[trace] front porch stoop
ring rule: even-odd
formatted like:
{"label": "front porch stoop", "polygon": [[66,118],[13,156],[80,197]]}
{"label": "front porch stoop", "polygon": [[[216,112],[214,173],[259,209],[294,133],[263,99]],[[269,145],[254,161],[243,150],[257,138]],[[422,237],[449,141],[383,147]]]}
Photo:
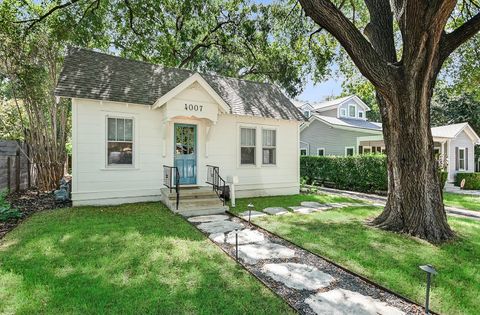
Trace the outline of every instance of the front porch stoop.
{"label": "front porch stoop", "polygon": [[229,208],[228,206],[224,206],[222,201],[220,200],[215,191],[214,192],[210,186],[198,186],[194,187],[181,187],[179,195],[180,195],[178,209],[176,209],[177,196],[174,188],[171,193],[169,188],[161,188],[161,200],[169,209],[184,216],[195,216],[202,215],[221,214],[226,212]]}

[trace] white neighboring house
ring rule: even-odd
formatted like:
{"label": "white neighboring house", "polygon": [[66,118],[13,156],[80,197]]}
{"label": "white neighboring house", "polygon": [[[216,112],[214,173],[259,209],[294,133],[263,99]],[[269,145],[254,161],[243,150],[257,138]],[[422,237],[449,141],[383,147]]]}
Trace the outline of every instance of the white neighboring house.
{"label": "white neighboring house", "polygon": [[[352,95],[325,102],[317,103],[304,103],[296,102],[296,106],[301,110],[310,109],[309,119],[301,126],[300,147],[300,155],[329,155],[342,156],[371,153],[385,153],[381,123],[367,121],[366,112],[371,109],[356,95]],[[456,173],[461,172],[475,172],[474,149],[475,145],[480,143],[480,138],[467,122],[431,128],[434,142],[434,148],[436,155],[448,161],[449,181],[453,181]]]}
{"label": "white neighboring house", "polygon": [[[299,192],[299,158],[297,152],[299,144],[299,127],[304,119],[303,115],[277,87],[271,84],[259,83],[171,68],[129,60],[92,51],[74,48],[66,59],[56,90],[56,96],[72,99],[73,151],[73,164],[72,198],[74,206],[83,205],[116,204],[129,202],[154,201],[169,197],[168,192],[164,197],[160,191],[165,181],[167,185],[175,184],[175,175],[170,174],[171,167],[177,167],[180,175],[179,182],[182,188],[208,186],[207,181],[212,181],[213,169],[210,165],[218,167],[218,174],[227,181],[235,182],[236,197],[295,194]],[[197,192],[207,194],[205,189]]]}

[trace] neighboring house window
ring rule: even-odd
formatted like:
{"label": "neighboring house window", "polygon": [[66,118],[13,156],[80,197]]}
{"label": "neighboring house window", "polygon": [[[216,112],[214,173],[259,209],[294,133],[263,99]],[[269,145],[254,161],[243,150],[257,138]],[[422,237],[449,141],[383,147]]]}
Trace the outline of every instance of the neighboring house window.
{"label": "neighboring house window", "polygon": [[300,148],[300,156],[306,156],[307,154],[307,149],[302,148],[301,150]]}
{"label": "neighboring house window", "polygon": [[354,105],[349,105],[349,117],[356,117],[356,106]]}
{"label": "neighboring house window", "polygon": [[341,117],[345,117],[346,115],[346,109],[345,108],[341,108],[340,111],[340,115]]}
{"label": "neighboring house window", "polygon": [[325,156],[325,149],[323,148],[318,148],[317,151],[317,155],[320,156]]}
{"label": "neighboring house window", "polygon": [[254,165],[255,163],[256,140],[256,128],[241,128],[241,165]]}
{"label": "neighboring house window", "polygon": [[308,118],[312,115],[311,114],[310,110],[305,110],[304,112],[304,116],[307,118]]}
{"label": "neighboring house window", "polygon": [[363,146],[363,154],[370,154],[371,152],[371,147],[367,146]]}
{"label": "neighboring house window", "polygon": [[345,156],[353,156],[354,154],[354,147],[345,147]]}
{"label": "neighboring house window", "polygon": [[358,117],[360,118],[364,118],[364,112],[363,111],[359,111],[358,113]]}
{"label": "neighboring house window", "polygon": [[107,157],[108,165],[133,165],[133,119],[123,118],[108,118],[108,124]]}
{"label": "neighboring house window", "polygon": [[440,155],[440,150],[441,152],[440,148],[436,147],[434,149],[434,157],[438,159]]}
{"label": "neighboring house window", "polygon": [[459,148],[458,152],[459,156],[458,155],[459,166],[459,170],[464,170],[466,169],[465,164],[466,166],[466,159],[465,148]]}
{"label": "neighboring house window", "polygon": [[262,145],[263,145],[262,150],[262,158],[263,164],[276,164],[276,130],[263,129],[262,132],[262,140],[263,138]]}

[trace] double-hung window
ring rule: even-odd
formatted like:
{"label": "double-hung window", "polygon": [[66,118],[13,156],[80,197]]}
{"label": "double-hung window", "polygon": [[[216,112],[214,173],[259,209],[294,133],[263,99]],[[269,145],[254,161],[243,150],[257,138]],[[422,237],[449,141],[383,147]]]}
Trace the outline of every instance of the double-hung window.
{"label": "double-hung window", "polygon": [[262,132],[262,163],[265,165],[272,165],[276,164],[276,130],[267,129],[263,129]]}
{"label": "double-hung window", "polygon": [[256,145],[256,128],[241,128],[240,150],[241,160],[241,165],[255,165],[256,163],[255,157]]}
{"label": "double-hung window", "polygon": [[356,117],[356,106],[354,105],[349,105],[348,112],[349,110],[349,117]]}
{"label": "double-hung window", "polygon": [[133,165],[133,119],[127,118],[109,118],[107,120],[107,130],[108,135],[107,140],[107,165]]}
{"label": "double-hung window", "polygon": [[459,148],[458,152],[459,156],[458,158],[459,166],[459,170],[466,170],[465,164],[466,165],[465,159],[466,155],[465,152],[465,148]]}

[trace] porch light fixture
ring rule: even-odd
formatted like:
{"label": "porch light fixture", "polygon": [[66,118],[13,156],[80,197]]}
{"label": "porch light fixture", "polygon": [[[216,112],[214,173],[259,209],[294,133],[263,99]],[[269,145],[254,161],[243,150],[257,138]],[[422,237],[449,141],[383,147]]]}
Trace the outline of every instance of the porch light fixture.
{"label": "porch light fixture", "polygon": [[438,273],[437,272],[433,266],[429,264],[427,265],[425,265],[419,266],[420,269],[426,272],[427,276],[426,296],[425,308],[425,312],[426,314],[430,314],[429,311],[429,303],[430,291],[431,279],[431,275],[435,275]]}
{"label": "porch light fixture", "polygon": [[254,205],[251,203],[247,205],[249,213],[248,220],[249,225],[251,221],[251,211],[254,210]]}

